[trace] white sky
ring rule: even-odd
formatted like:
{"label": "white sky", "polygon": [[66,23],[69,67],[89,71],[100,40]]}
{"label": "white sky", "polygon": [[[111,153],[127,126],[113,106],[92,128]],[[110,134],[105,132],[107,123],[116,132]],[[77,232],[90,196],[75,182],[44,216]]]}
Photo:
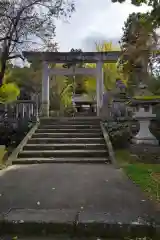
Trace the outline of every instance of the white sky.
{"label": "white sky", "polygon": [[80,48],[85,51],[92,51],[94,46],[94,42],[97,40],[113,40],[113,42],[117,42],[120,38],[122,33],[122,28],[129,14],[133,12],[146,12],[150,8],[144,5],[140,7],[136,7],[129,3],[129,2],[121,4],[117,3],[112,3],[111,0],[75,0],[76,4],[76,12],[72,16],[68,23],[61,20],[56,20],[56,40],[59,44],[59,51],[68,51],[72,48]]}

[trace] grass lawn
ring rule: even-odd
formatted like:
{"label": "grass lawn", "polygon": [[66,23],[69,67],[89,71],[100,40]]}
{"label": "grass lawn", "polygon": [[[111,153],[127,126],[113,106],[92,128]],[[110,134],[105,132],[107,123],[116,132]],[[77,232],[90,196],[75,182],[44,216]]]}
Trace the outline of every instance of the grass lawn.
{"label": "grass lawn", "polygon": [[136,156],[130,155],[130,153],[126,150],[118,150],[120,151],[116,151],[116,158],[118,162],[130,179],[135,183],[140,186],[143,191],[147,192],[150,198],[156,200],[159,204],[160,202],[160,164],[147,164],[139,163],[135,162],[135,160]]}
{"label": "grass lawn", "polygon": [[7,152],[5,146],[1,145],[0,146],[0,170],[3,166],[4,162],[3,163],[3,158],[6,152]]}

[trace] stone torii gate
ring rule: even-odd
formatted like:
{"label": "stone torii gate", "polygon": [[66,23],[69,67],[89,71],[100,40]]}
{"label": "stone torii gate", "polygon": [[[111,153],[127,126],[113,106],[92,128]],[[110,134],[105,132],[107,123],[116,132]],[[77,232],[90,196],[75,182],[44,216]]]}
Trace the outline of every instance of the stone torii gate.
{"label": "stone torii gate", "polygon": [[[75,74],[82,75],[92,75],[96,77],[96,90],[97,112],[97,116],[100,116],[100,110],[102,106],[103,102],[103,93],[104,89],[103,78],[103,63],[107,63],[106,62],[110,63],[117,62],[118,59],[120,55],[120,51],[112,51],[108,52],[23,52],[24,57],[30,62],[31,62],[36,59],[42,62],[43,67],[42,82],[42,116],[47,117],[49,117],[49,108],[50,104],[49,93],[49,79],[50,75],[77,75]],[[58,68],[49,68],[49,64],[52,63],[71,63],[75,64],[80,62],[87,63],[96,63],[96,68],[80,68],[72,67],[68,69]]]}

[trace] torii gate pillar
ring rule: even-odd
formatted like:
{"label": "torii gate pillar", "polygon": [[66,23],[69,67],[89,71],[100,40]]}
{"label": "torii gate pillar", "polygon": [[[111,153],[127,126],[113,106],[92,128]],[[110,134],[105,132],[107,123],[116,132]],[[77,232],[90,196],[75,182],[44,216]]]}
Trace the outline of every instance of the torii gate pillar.
{"label": "torii gate pillar", "polygon": [[104,88],[103,75],[103,62],[99,61],[98,61],[96,65],[96,90],[97,106],[97,116],[100,116],[100,111],[102,107],[103,103],[103,92]]}
{"label": "torii gate pillar", "polygon": [[49,91],[49,70],[47,62],[43,62],[43,68],[42,72],[43,70],[42,81],[42,116],[47,117],[49,117],[50,100],[49,97],[50,96]]}

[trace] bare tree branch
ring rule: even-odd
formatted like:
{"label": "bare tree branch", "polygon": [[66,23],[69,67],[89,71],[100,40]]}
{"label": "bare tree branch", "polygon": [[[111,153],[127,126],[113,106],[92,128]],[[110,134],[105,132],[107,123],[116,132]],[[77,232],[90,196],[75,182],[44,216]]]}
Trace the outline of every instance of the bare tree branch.
{"label": "bare tree branch", "polygon": [[8,61],[9,60],[17,58],[21,58],[22,60],[26,60],[21,56],[23,55],[18,54],[16,55],[15,55],[8,57]]}
{"label": "bare tree branch", "polygon": [[55,49],[54,43],[55,31],[54,19],[63,16],[69,16],[74,10],[74,5],[72,1],[73,0],[13,0],[0,0],[0,30],[1,36],[0,41],[2,52],[0,59],[0,75],[1,79],[3,79],[6,67],[6,62],[17,57],[21,57],[21,55],[17,54],[16,51],[20,52],[23,49],[27,50],[32,49],[35,45],[28,39],[32,40],[33,38],[40,39],[40,42],[47,45],[45,46],[51,49],[51,51]]}

